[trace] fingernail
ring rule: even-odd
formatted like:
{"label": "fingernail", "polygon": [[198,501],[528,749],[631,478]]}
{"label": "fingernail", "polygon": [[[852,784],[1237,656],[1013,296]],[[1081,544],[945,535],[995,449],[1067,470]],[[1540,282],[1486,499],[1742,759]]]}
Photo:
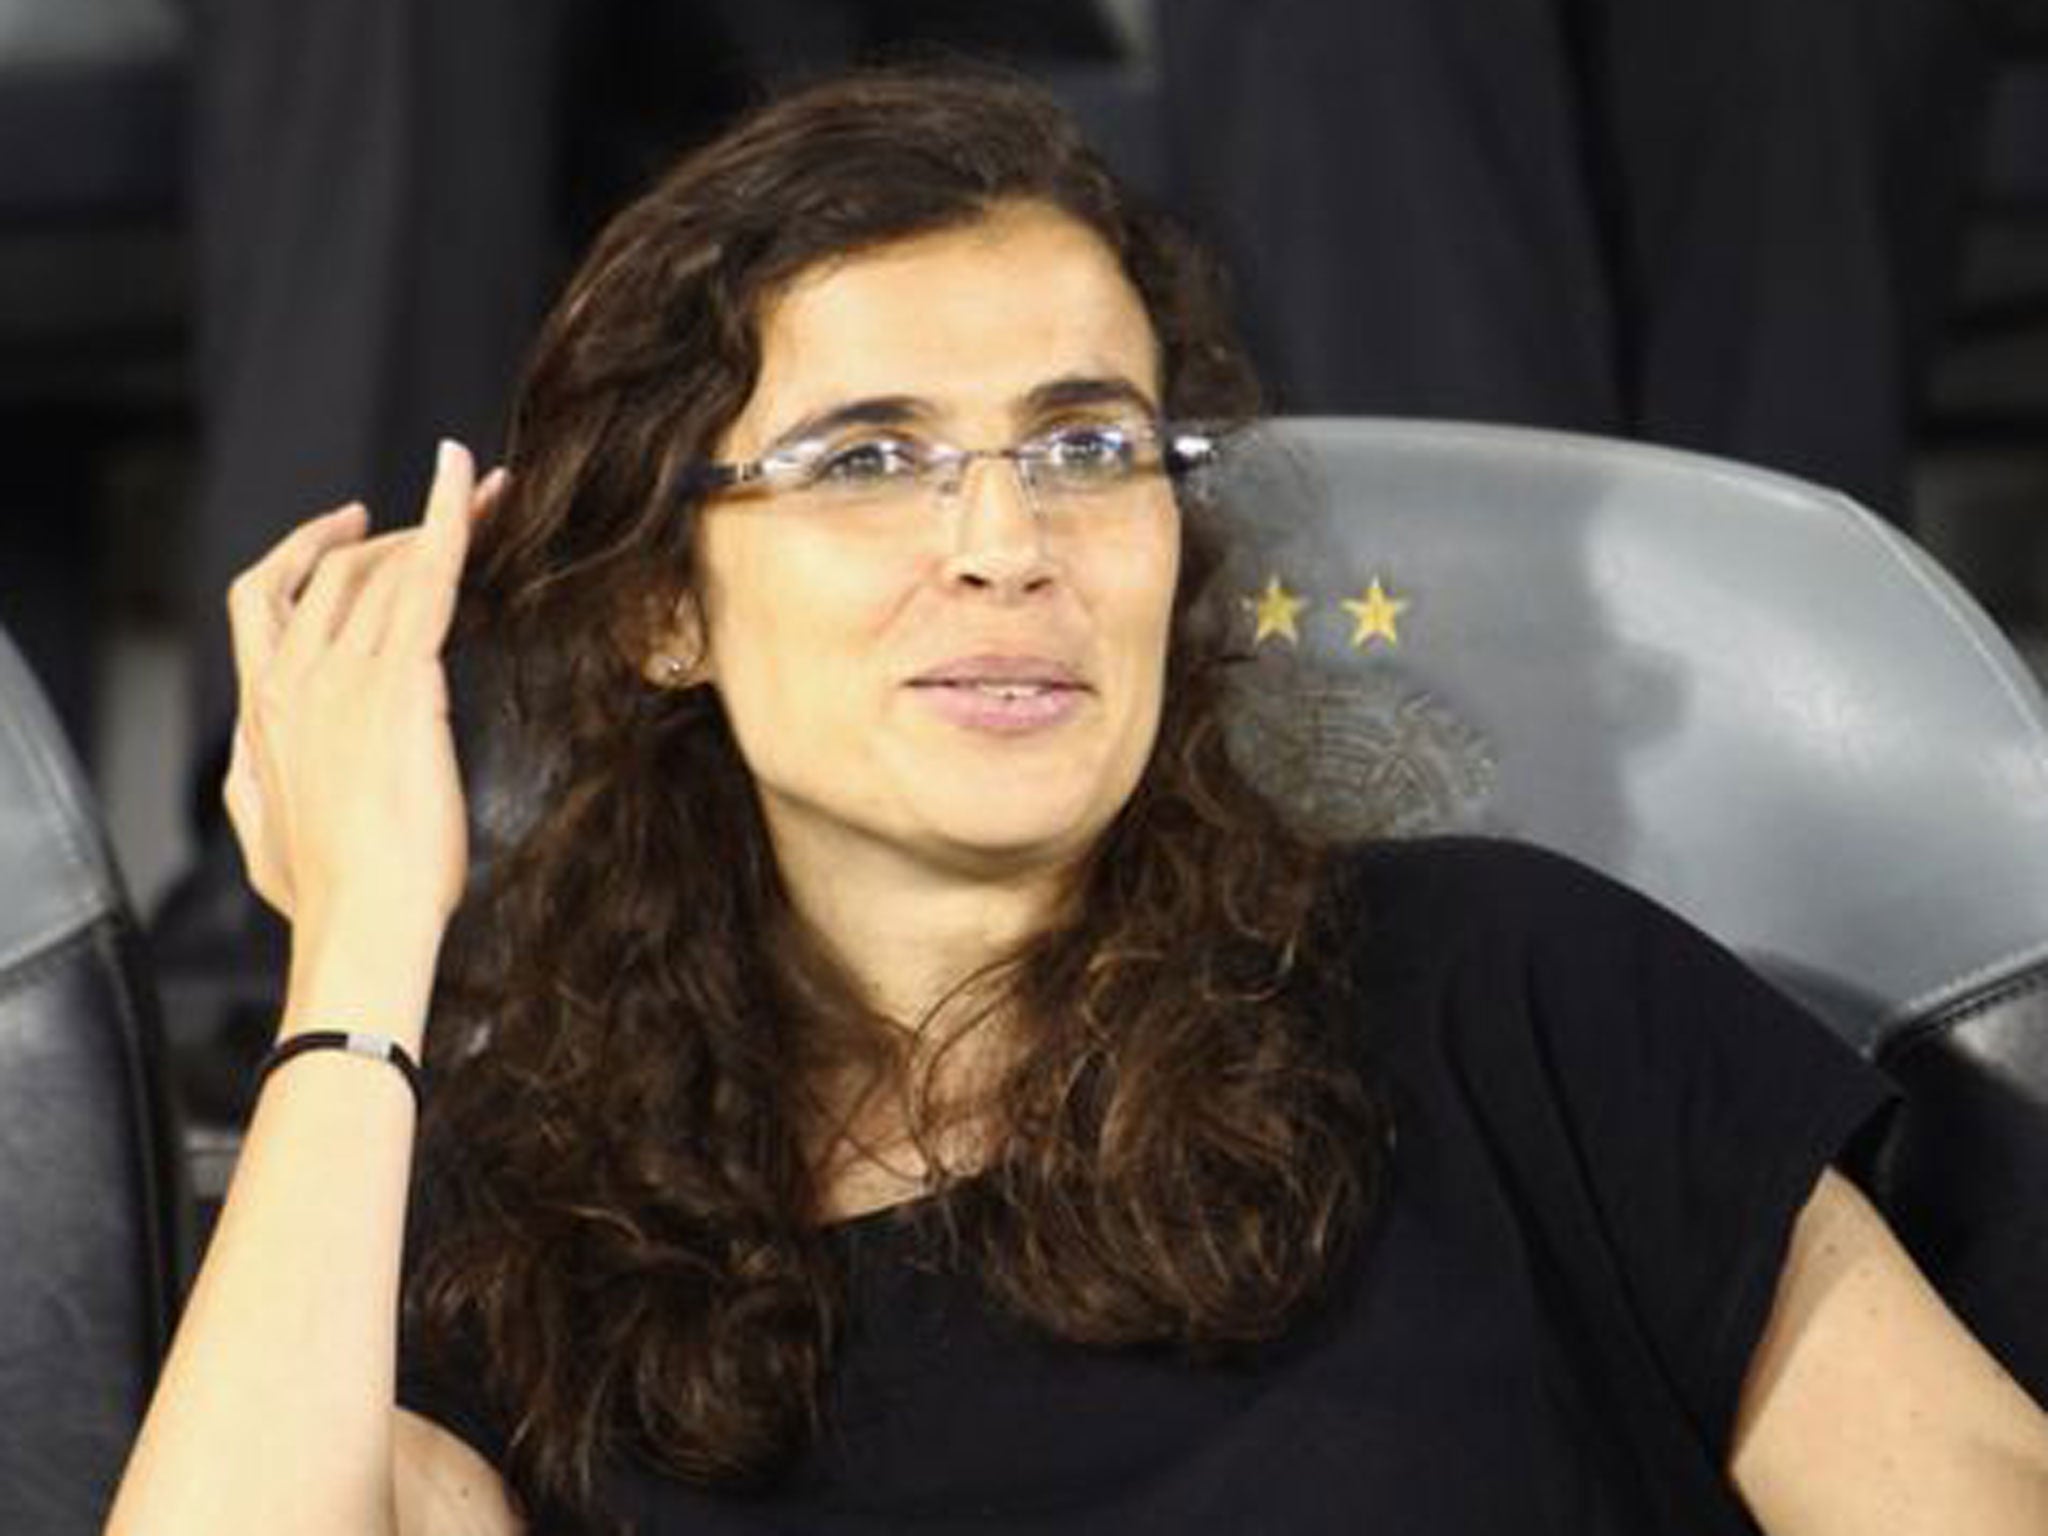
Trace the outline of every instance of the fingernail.
{"label": "fingernail", "polygon": [[448,473],[454,466],[457,455],[465,451],[459,442],[451,438],[442,438],[437,445],[436,474]]}

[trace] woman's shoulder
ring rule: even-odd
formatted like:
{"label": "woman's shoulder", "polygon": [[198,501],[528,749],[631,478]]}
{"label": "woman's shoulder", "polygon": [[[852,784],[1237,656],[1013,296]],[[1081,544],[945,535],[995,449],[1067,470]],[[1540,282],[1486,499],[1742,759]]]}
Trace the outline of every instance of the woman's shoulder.
{"label": "woman's shoulder", "polygon": [[1332,863],[1373,878],[1430,878],[1494,883],[1590,876],[1604,879],[1585,864],[1565,854],[1510,837],[1466,834],[1364,839],[1335,845]]}
{"label": "woman's shoulder", "polygon": [[1374,929],[1390,925],[1444,937],[1477,932],[1582,934],[1642,920],[1677,922],[1654,901],[1592,866],[1563,853],[1510,838],[1469,835],[1372,840],[1341,845],[1332,851],[1326,899],[1337,913]]}
{"label": "woman's shoulder", "polygon": [[1384,842],[1344,848],[1332,862],[1330,926],[1351,978],[1379,1002],[1383,1038],[1403,1035],[1495,1054],[1523,1050],[1558,1072],[1557,1091],[1569,1098],[1621,1083],[1634,1095],[1652,1080],[1666,1085],[1743,1074],[1772,1062],[1794,1075],[1851,1076],[1848,1048],[1727,945],[1650,897],[1577,859],[1505,839],[1457,837]]}
{"label": "woman's shoulder", "polygon": [[1689,1012],[1689,1002],[1711,997],[1727,1008],[1776,1014],[1788,1002],[1723,943],[1658,901],[1586,863],[1556,851],[1504,838],[1461,836],[1380,841],[1335,849],[1325,890],[1325,931],[1374,990],[1422,988],[1443,1004],[1480,999],[1491,1010],[1511,997],[1567,1028],[1603,1029],[1613,1014]]}

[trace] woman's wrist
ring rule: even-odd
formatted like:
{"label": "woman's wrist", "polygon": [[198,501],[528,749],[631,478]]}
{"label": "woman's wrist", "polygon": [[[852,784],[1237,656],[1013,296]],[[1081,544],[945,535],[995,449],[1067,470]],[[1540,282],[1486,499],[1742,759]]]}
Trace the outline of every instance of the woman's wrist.
{"label": "woman's wrist", "polygon": [[294,925],[289,980],[279,1038],[310,1030],[331,1029],[369,1031],[387,1036],[417,1055],[423,1035],[444,925],[358,909],[302,916]]}
{"label": "woman's wrist", "polygon": [[284,1034],[268,1052],[259,1067],[255,1081],[259,1089],[275,1071],[304,1056],[324,1052],[370,1060],[395,1070],[410,1092],[416,1108],[422,1105],[423,1089],[419,1065],[415,1053],[399,1041],[375,1032],[310,1029]]}

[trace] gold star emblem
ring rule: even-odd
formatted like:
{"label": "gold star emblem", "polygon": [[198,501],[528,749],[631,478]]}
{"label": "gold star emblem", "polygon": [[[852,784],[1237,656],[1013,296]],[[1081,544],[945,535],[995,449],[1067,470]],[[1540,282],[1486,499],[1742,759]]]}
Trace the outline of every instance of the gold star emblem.
{"label": "gold star emblem", "polygon": [[1277,635],[1298,646],[1300,639],[1297,624],[1300,613],[1309,606],[1307,600],[1291,592],[1282,585],[1277,575],[1272,575],[1261,593],[1243,599],[1244,604],[1254,614],[1256,629],[1253,644],[1261,643],[1270,636]]}
{"label": "gold star emblem", "polygon": [[1361,598],[1344,601],[1341,606],[1354,617],[1356,626],[1350,642],[1354,648],[1363,649],[1375,639],[1381,639],[1391,646],[1399,646],[1398,619],[1411,603],[1408,598],[1389,597],[1379,578],[1375,576]]}

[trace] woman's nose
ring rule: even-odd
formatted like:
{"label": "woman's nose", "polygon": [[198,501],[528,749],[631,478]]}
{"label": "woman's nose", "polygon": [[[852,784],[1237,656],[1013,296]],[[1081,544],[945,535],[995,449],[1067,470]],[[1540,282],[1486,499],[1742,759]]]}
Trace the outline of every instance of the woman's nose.
{"label": "woman's nose", "polygon": [[960,465],[959,481],[942,500],[950,544],[945,570],[946,582],[1010,597],[1027,595],[1051,585],[1056,570],[1047,546],[1045,519],[1024,479],[1024,469],[1016,460],[999,455],[976,455]]}

